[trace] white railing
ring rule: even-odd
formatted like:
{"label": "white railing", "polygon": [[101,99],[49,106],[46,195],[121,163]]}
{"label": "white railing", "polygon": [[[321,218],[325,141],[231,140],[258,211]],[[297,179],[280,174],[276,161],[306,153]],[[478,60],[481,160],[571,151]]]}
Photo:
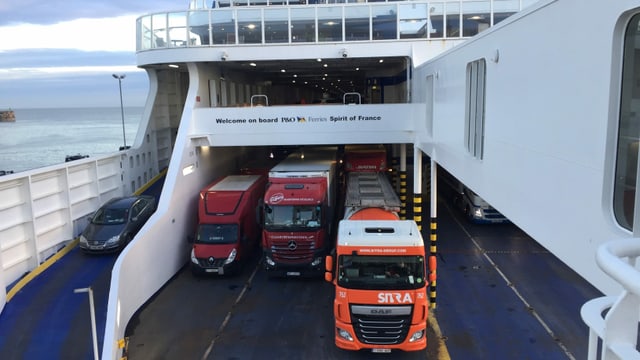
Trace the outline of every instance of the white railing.
{"label": "white railing", "polygon": [[137,51],[183,47],[245,45],[321,43],[436,39],[440,40],[469,38],[489,28],[539,0],[450,0],[428,1],[424,0],[402,1],[313,0],[307,1],[268,0],[216,1],[193,0],[188,11],[156,13],[143,16],[137,19]]}
{"label": "white railing", "polygon": [[[601,269],[619,283],[625,290],[618,296],[607,296],[594,299],[585,303],[581,309],[582,318],[589,328],[589,343],[588,360],[640,359],[640,353],[637,349],[638,333],[638,326],[640,319],[640,271],[636,268],[637,260],[640,255],[640,239],[633,238],[614,241],[602,245],[597,251],[596,260]],[[598,351],[600,346],[601,352],[598,358]]]}
{"label": "white railing", "polygon": [[22,282],[17,281],[33,271],[68,245],[77,237],[87,224],[87,215],[91,214],[105,201],[113,197],[131,193],[149,180],[157,171],[156,166],[150,165],[151,158],[135,148],[124,152],[116,152],[111,155],[81,159],[37,169],[6,175],[0,177],[0,286],[8,291],[0,291],[0,312]]}

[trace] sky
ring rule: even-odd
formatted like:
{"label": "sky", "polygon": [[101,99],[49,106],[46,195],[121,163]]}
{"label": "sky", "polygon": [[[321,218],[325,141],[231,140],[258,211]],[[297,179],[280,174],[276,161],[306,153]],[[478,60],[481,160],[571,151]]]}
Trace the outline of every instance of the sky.
{"label": "sky", "polygon": [[122,84],[123,102],[125,107],[144,106],[148,90],[148,79],[146,72],[136,67],[135,47],[136,41],[135,20],[140,16],[156,12],[164,12],[188,9],[189,0],[108,0],[104,1],[90,0],[50,0],[46,1],[22,0],[0,0],[0,109],[44,108],[61,107],[120,107],[119,83],[111,74],[125,74]]}

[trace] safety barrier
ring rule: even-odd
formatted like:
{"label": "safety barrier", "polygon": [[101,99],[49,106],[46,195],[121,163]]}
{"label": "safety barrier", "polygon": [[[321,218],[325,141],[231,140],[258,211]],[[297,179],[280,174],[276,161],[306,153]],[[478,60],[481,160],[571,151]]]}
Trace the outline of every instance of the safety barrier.
{"label": "safety barrier", "polygon": [[[635,238],[612,241],[602,245],[597,251],[596,260],[601,269],[619,283],[624,289],[619,296],[605,296],[591,300],[584,304],[581,309],[582,318],[589,328],[589,339],[588,360],[599,359],[603,360],[622,359],[640,359],[640,353],[637,349],[638,335],[638,324],[640,320],[640,271],[636,268],[637,260],[640,255],[640,239]],[[599,346],[602,351],[598,358],[598,350]]]}

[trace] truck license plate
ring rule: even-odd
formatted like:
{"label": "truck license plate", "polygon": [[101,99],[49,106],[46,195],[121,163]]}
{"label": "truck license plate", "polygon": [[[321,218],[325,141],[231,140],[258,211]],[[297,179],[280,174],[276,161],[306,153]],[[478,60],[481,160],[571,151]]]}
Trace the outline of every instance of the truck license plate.
{"label": "truck license plate", "polygon": [[380,349],[374,348],[373,350],[372,348],[372,353],[391,353],[391,349]]}
{"label": "truck license plate", "polygon": [[286,275],[289,276],[300,276],[300,272],[287,272]]}

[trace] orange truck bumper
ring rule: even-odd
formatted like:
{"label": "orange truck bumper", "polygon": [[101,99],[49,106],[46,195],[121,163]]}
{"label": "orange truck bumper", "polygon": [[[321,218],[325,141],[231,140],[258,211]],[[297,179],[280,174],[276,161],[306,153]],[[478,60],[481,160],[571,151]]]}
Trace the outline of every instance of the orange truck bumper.
{"label": "orange truck bumper", "polygon": [[[418,351],[423,350],[427,347],[426,330],[426,324],[411,325],[407,337],[404,342],[394,345],[373,345],[361,343],[357,338],[351,324],[344,323],[336,321],[335,338],[335,343],[338,348],[356,351],[366,349],[370,349],[374,352],[386,352],[395,350],[408,351]],[[409,343],[410,336],[418,331],[422,331],[423,335],[421,338]],[[353,341],[348,340],[340,335],[338,329],[342,329],[348,332]]]}

